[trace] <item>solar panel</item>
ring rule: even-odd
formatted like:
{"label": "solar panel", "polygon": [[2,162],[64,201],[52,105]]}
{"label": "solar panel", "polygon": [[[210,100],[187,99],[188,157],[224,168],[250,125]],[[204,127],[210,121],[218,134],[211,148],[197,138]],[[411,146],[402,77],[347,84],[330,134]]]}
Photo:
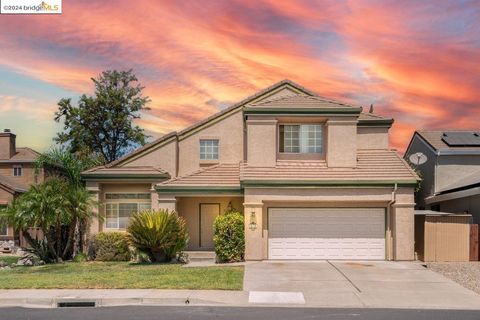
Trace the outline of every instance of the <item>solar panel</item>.
{"label": "solar panel", "polygon": [[480,146],[480,134],[477,132],[446,132],[442,134],[442,139],[447,145],[452,146],[465,146],[463,147],[472,146]]}

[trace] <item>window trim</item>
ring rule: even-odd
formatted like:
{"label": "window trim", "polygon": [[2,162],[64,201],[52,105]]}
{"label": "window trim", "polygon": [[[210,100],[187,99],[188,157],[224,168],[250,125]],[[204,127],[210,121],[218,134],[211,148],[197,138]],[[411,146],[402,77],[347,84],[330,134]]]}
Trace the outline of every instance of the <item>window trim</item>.
{"label": "window trim", "polygon": [[[325,160],[326,156],[326,142],[327,132],[325,122],[282,122],[277,124],[277,144],[276,142],[277,159],[282,160]],[[284,126],[286,125],[319,125],[322,127],[322,131],[321,135],[322,139],[322,153],[298,153],[280,152],[280,147],[281,137],[280,126]]]}
{"label": "window trim", "polygon": [[[152,202],[151,197],[148,199],[107,199],[107,194],[151,194],[148,192],[105,192],[103,196],[104,202],[104,211],[103,213],[105,218],[103,224],[103,230],[108,231],[118,230],[123,231],[127,228],[120,228],[120,207],[119,209],[120,204],[137,204],[137,213],[139,209],[139,205],[144,205],[148,204],[149,208],[152,209]],[[116,212],[117,227],[107,227],[107,205],[116,205]]]}
{"label": "window trim", "polygon": [[[21,165],[14,165],[12,166],[13,176],[16,177],[21,177],[23,174],[23,166]],[[18,175],[16,174],[16,170],[19,169],[20,174]]]}
{"label": "window trim", "polygon": [[[199,156],[198,158],[201,164],[211,164],[218,163],[220,160],[220,139],[215,137],[204,137],[199,139],[198,149],[199,151]],[[202,159],[202,155],[201,148],[202,150],[202,145],[201,145],[203,141],[217,141],[217,153],[216,155],[217,157],[213,159]]]}

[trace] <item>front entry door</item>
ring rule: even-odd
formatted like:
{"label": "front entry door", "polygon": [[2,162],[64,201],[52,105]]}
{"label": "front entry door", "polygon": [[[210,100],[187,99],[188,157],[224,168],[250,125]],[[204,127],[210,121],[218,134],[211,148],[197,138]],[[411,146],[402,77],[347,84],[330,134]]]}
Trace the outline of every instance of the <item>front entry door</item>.
{"label": "front entry door", "polygon": [[213,233],[213,224],[215,219],[220,213],[220,204],[213,204],[200,204],[200,248],[206,250],[214,250]]}

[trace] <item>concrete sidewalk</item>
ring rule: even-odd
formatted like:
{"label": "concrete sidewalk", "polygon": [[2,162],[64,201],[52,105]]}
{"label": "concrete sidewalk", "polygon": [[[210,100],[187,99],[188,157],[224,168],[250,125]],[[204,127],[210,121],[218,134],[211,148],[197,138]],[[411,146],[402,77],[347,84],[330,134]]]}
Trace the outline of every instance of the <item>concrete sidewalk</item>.
{"label": "concrete sidewalk", "polygon": [[180,306],[188,305],[205,306],[244,306],[248,305],[248,292],[242,291],[206,290],[170,290],[148,289],[11,289],[7,290],[0,290],[0,307],[14,307],[47,308],[57,307],[57,304],[61,302],[95,302],[95,306],[149,305],[157,305]]}

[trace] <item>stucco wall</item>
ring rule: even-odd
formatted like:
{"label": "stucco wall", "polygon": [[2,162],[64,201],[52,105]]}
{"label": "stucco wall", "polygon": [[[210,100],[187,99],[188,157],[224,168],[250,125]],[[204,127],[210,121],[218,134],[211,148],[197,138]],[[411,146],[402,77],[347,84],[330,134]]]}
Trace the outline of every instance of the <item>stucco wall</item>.
{"label": "stucco wall", "polygon": [[475,224],[480,224],[480,195],[473,196],[447,201],[439,202],[441,212],[458,213],[467,213],[472,215],[474,225]]}
{"label": "stucco wall", "polygon": [[231,201],[233,207],[243,213],[243,197],[177,197],[177,211],[179,216],[184,218],[186,221],[190,239],[188,246],[188,250],[202,250],[199,245],[199,241],[200,235],[199,231],[200,217],[199,213],[201,203],[210,204],[216,203],[220,204],[220,214],[224,213],[230,201]]}
{"label": "stucco wall", "polygon": [[327,166],[332,167],[349,167],[351,168],[356,167],[357,159],[357,134],[356,119],[345,119],[331,118],[326,122],[327,133],[326,156]]}
{"label": "stucco wall", "polygon": [[389,149],[389,136],[388,134],[389,128],[383,127],[357,127],[357,149]]}
{"label": "stucco wall", "polygon": [[436,186],[435,191],[439,191],[457,181],[459,181],[480,170],[480,156],[468,156],[443,156],[439,157],[438,162],[436,174]]}
{"label": "stucco wall", "polygon": [[171,177],[175,177],[176,171],[176,141],[175,139],[170,142],[151,152],[146,154],[139,158],[125,164],[124,167],[139,166],[156,166],[161,168],[169,173]]}
{"label": "stucco wall", "polygon": [[196,171],[201,168],[200,157],[200,149],[199,145],[201,139],[219,139],[219,162],[224,163],[236,163],[243,160],[243,142],[244,136],[243,113],[239,111],[220,121],[202,129],[199,131],[179,141],[179,177]]}
{"label": "stucco wall", "polygon": [[247,122],[247,161],[250,166],[259,166],[274,167],[276,163],[277,151],[277,120],[273,119],[249,119]]}

